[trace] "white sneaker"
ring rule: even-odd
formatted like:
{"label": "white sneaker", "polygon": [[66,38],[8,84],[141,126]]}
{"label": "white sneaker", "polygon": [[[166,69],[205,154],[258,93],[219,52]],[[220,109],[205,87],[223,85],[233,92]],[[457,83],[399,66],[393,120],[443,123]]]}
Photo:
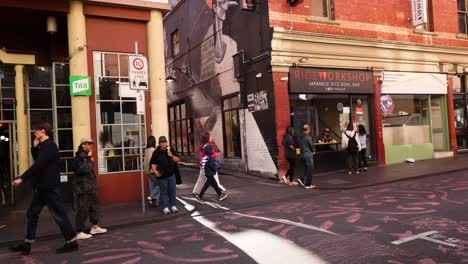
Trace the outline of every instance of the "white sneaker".
{"label": "white sneaker", "polygon": [[167,215],[168,214],[170,214],[170,212],[169,208],[164,208],[163,211],[163,213]]}
{"label": "white sneaker", "polygon": [[305,185],[301,179],[297,179],[297,182],[303,187],[305,187]]}
{"label": "white sneaker", "polygon": [[219,188],[224,192],[226,191],[226,188],[224,186],[220,185],[219,184]]}
{"label": "white sneaker", "polygon": [[107,229],[102,228],[98,226],[99,227],[93,228],[91,228],[90,233],[94,235],[99,234],[103,234],[107,232]]}
{"label": "white sneaker", "polygon": [[76,239],[79,240],[83,240],[88,239],[93,237],[91,236],[93,235],[89,234],[83,232],[81,232],[77,234]]}
{"label": "white sneaker", "polygon": [[308,186],[305,186],[305,189],[312,189],[316,187],[316,185],[312,185]]}
{"label": "white sneaker", "polygon": [[175,213],[179,211],[176,206],[172,206],[171,209],[172,212]]}

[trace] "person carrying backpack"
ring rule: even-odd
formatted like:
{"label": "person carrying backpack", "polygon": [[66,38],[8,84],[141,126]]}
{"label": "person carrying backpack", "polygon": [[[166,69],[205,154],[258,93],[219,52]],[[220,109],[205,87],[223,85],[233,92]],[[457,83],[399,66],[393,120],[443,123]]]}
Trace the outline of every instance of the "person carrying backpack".
{"label": "person carrying backpack", "polygon": [[203,199],[204,194],[209,187],[212,186],[216,192],[220,201],[221,201],[227,198],[227,193],[222,191],[218,185],[218,184],[214,177],[219,169],[219,165],[217,165],[217,161],[212,157],[212,146],[209,144],[207,144],[203,147],[205,155],[202,161],[202,166],[205,175],[207,179],[200,193],[196,198],[203,203],[202,197]]}
{"label": "person carrying backpack", "polygon": [[342,148],[346,150],[346,156],[347,154],[346,161],[348,170],[348,174],[352,174],[353,169],[357,174],[359,173],[358,166],[358,155],[361,148],[359,137],[357,131],[354,130],[354,127],[352,123],[347,124],[347,129],[342,135]]}

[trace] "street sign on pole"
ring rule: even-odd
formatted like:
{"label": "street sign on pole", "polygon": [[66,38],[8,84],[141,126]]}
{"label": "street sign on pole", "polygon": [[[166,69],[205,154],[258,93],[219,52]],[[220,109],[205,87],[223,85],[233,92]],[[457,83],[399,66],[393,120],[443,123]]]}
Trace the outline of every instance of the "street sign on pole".
{"label": "street sign on pole", "polygon": [[146,57],[138,55],[132,55],[130,56],[129,57],[129,77],[130,89],[135,90],[148,90],[148,65]]}

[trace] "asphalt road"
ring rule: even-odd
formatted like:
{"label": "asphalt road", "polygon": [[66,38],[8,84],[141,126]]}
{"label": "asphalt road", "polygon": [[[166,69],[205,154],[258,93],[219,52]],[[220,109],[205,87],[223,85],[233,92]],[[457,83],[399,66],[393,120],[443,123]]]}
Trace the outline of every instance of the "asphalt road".
{"label": "asphalt road", "polygon": [[57,240],[35,243],[32,255],[25,257],[10,253],[4,248],[0,249],[0,263],[122,263],[126,264],[139,263],[290,263],[386,263],[390,264],[411,263],[424,264],[447,263],[468,263],[468,172],[464,172],[354,190],[338,192],[327,192],[315,190],[305,190],[260,180],[259,185],[237,186],[230,189],[231,194],[227,201],[218,202],[211,196],[205,196],[210,203],[200,204],[184,194],[178,199],[189,208],[196,204],[199,210],[192,215],[174,221],[112,230],[107,234],[80,242],[81,250],[67,255],[55,255],[54,251],[63,241]]}

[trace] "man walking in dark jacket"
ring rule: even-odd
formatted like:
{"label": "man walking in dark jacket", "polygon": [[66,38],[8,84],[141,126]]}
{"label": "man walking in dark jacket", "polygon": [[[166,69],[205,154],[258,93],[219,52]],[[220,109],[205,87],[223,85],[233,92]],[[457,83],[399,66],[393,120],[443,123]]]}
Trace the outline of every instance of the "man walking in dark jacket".
{"label": "man walking in dark jacket", "polygon": [[212,155],[212,148],[211,144],[206,144],[203,149],[205,155],[202,161],[202,167],[204,171],[205,176],[207,179],[197,199],[203,203],[202,197],[203,199],[204,194],[209,187],[212,186],[216,192],[220,201],[227,199],[227,193],[224,192],[223,193],[214,177],[217,173],[216,162]]}
{"label": "man walking in dark jacket", "polygon": [[311,130],[309,125],[304,125],[303,130],[304,135],[303,136],[300,143],[301,157],[304,163],[304,174],[302,178],[297,180],[304,188],[308,189],[312,189],[316,187],[315,185],[312,185],[312,177],[313,161],[313,157],[315,153],[315,149],[313,143],[314,142],[311,135]]}
{"label": "man walking in dark jacket", "polygon": [[49,137],[52,133],[51,126],[47,123],[41,123],[34,127],[34,134],[35,138],[32,150],[32,155],[35,161],[33,165],[20,177],[13,182],[13,187],[18,187],[24,182],[31,181],[34,191],[33,198],[27,213],[28,222],[26,238],[24,242],[10,248],[10,251],[19,252],[25,255],[29,254],[31,250],[31,244],[35,241],[38,222],[40,213],[44,206],[47,206],[66,241],[63,247],[56,250],[57,254],[65,253],[75,251],[79,249],[78,245],[75,238],[76,234],[69,220],[64,207],[62,198],[59,190],[60,180],[59,154],[57,146]]}
{"label": "man walking in dark jacket", "polygon": [[[81,139],[79,148],[73,161],[74,177],[74,189],[77,200],[77,206],[75,219],[76,223],[77,239],[87,239],[92,237],[92,235],[107,233],[107,230],[98,226],[99,219],[98,214],[99,201],[97,194],[97,184],[96,177],[93,170],[94,164],[94,160],[92,150],[94,143],[92,139],[88,138]],[[90,234],[84,233],[85,229],[85,221],[89,218],[92,225],[90,232]]]}

